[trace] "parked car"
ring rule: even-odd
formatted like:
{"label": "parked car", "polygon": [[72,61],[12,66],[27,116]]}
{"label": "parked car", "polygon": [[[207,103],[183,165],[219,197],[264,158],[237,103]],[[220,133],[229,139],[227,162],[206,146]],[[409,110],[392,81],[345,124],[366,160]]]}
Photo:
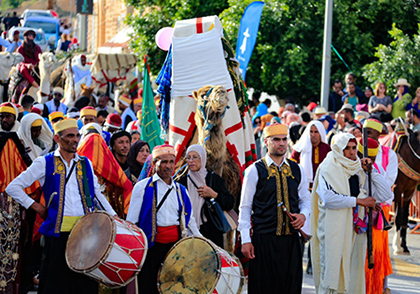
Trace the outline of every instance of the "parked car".
{"label": "parked car", "polygon": [[58,19],[57,18],[49,17],[39,17],[32,16],[25,18],[23,25],[25,27],[40,29],[42,29],[45,34],[48,43],[51,49],[55,50],[56,47],[59,39],[59,31],[60,23]]}
{"label": "parked car", "polygon": [[21,19],[25,19],[28,17],[36,16],[47,17],[54,17],[53,13],[49,10],[37,10],[27,9],[22,13],[21,18]]}
{"label": "parked car", "polygon": [[19,31],[20,35],[20,39],[23,43],[24,38],[23,33],[24,35],[24,32],[31,29],[32,31],[33,29],[36,34],[36,36],[34,42],[40,47],[43,52],[49,51],[49,46],[45,35],[42,29],[37,29],[25,27],[12,27],[8,32],[7,38],[11,43],[13,40],[13,36],[15,31]]}

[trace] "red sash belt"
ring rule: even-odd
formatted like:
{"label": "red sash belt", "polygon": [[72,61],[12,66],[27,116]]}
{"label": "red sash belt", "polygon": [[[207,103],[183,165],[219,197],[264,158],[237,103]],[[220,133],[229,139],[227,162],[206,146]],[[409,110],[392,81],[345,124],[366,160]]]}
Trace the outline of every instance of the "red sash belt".
{"label": "red sash belt", "polygon": [[180,234],[178,225],[173,225],[175,226],[170,226],[166,227],[158,226],[157,228],[157,232],[156,236],[155,241],[156,242],[164,244],[172,243],[178,241],[180,238]]}

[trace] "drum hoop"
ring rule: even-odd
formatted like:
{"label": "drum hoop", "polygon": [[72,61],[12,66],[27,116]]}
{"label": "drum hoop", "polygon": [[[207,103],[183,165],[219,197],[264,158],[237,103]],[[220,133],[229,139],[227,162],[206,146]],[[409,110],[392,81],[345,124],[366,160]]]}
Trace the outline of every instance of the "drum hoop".
{"label": "drum hoop", "polygon": [[[89,276],[93,277],[100,283],[111,289],[116,289],[127,285],[135,279],[141,270],[146,259],[148,250],[148,241],[146,236],[142,229],[134,225],[135,229],[129,228],[130,231],[134,231],[134,229],[141,234],[144,241],[144,246],[143,251],[144,251],[142,260],[137,270],[131,270],[134,272],[133,276],[123,283],[113,282],[112,284],[105,281],[99,276],[95,274],[93,274],[93,270],[97,269],[99,266],[94,268],[90,271],[84,272],[84,273],[89,275]],[[98,263],[107,267],[110,266],[106,264],[106,260],[112,250],[109,250],[109,246],[107,251]],[[116,232],[113,237],[112,243],[110,243],[111,247],[115,242]],[[127,221],[120,219],[125,223],[127,223]],[[115,221],[111,222],[116,226]],[[113,226],[113,230],[115,229]]]}
{"label": "drum hoop", "polygon": [[227,252],[238,265],[240,272],[241,280],[240,278],[240,283],[238,288],[238,292],[235,294],[240,294],[242,293],[243,285],[244,287],[245,276],[243,268],[239,258],[237,256],[230,252],[226,250],[223,251]]}
{"label": "drum hoop", "polygon": [[[86,214],[76,222],[75,226],[73,228],[84,218],[89,215],[94,214],[105,214],[111,221],[113,235],[112,233],[111,239],[106,250],[105,249],[105,254],[93,265],[87,269],[81,270],[76,269],[69,265],[68,257],[65,253],[66,262],[69,267],[70,268],[74,271],[80,273],[86,273],[84,274],[91,272],[97,268],[98,268],[102,260],[106,260],[111,252],[110,247],[114,244],[116,236],[115,230],[116,225],[114,221],[113,222],[113,218],[108,212],[104,211],[97,211],[93,212],[90,212]],[[73,232],[73,229],[70,233],[68,240],[69,239],[70,239]],[[67,243],[66,245],[66,253],[67,251]]]}
{"label": "drum hoop", "polygon": [[[221,257],[217,252],[215,245],[212,241],[203,237],[199,237],[191,236],[190,237],[182,238],[173,245],[166,255],[163,261],[164,261],[165,261],[171,251],[180,243],[189,239],[200,239],[204,241],[209,244],[211,248],[215,251],[215,255],[217,256],[217,268],[221,268],[222,263],[221,258]],[[221,271],[217,270],[219,271],[216,271],[216,277],[214,282],[209,293],[212,293],[217,285],[219,281],[221,275]],[[162,263],[159,269],[157,279],[158,289],[160,293],[162,293],[161,289],[161,285],[159,281],[160,276],[162,271],[163,263],[162,261]]]}

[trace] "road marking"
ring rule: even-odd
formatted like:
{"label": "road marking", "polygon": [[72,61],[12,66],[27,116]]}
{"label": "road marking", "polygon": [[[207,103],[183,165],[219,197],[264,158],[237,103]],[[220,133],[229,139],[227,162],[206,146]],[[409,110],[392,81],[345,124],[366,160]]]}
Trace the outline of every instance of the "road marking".
{"label": "road marking", "polygon": [[395,273],[402,276],[419,277],[420,277],[420,266],[406,262],[394,257],[393,259],[394,261],[394,267]]}

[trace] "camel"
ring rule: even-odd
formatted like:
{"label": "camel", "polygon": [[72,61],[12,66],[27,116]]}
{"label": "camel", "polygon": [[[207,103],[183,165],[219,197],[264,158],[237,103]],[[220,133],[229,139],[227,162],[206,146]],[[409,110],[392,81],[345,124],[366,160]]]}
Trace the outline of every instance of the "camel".
{"label": "camel", "polygon": [[[241,190],[241,180],[240,169],[238,165],[233,159],[227,148],[227,139],[223,127],[223,118],[227,109],[229,108],[228,104],[229,100],[228,96],[228,92],[224,86],[205,86],[193,92],[193,97],[197,102],[197,107],[194,119],[196,124],[196,128],[189,141],[189,145],[196,144],[202,144],[207,154],[207,161],[206,166],[207,170],[215,172],[222,177],[225,181],[227,188],[235,198],[235,210],[237,211],[239,203],[239,199]],[[224,241],[226,250],[233,252],[233,239],[234,235],[232,231],[225,234]],[[182,158],[177,164],[178,168],[184,166],[185,158]],[[182,176],[182,172],[178,177]]]}
{"label": "camel", "polygon": [[65,101],[64,102],[68,107],[69,109],[73,107],[75,103],[76,97],[74,89],[74,82],[72,68],[71,63],[72,65],[72,59],[70,58],[65,64],[64,74],[66,78],[65,77],[64,97]]}
{"label": "camel", "polygon": [[89,97],[90,101],[90,104],[95,107],[97,106],[97,98],[95,94],[93,93],[95,89],[95,86],[87,86],[83,84],[82,83],[79,97],[86,96],[84,97]]}
{"label": "camel", "polygon": [[53,67],[56,62],[56,59],[54,54],[50,52],[45,52],[39,55],[40,62],[39,60],[40,82],[40,87],[39,91],[37,91],[38,102],[43,104],[49,100],[50,89],[51,83],[50,84],[51,78],[51,74]]}
{"label": "camel", "polygon": [[[198,144],[203,145],[207,153],[207,161],[206,168],[218,174],[224,178],[228,189],[232,194],[238,200],[240,194],[241,186],[240,168],[234,161],[227,149],[226,145],[227,139],[222,126],[224,116],[227,109],[229,100],[228,96],[228,92],[224,86],[205,86],[193,92],[193,96],[197,101],[197,110],[195,114],[196,129],[196,133],[198,137]],[[192,141],[196,141],[196,136]]]}
{"label": "camel", "polygon": [[18,64],[19,63],[24,61],[24,60],[23,56],[19,53],[1,52],[0,55],[0,102],[4,102],[8,101],[8,88],[10,79],[9,78],[9,74],[11,71],[12,67]]}
{"label": "camel", "polygon": [[114,69],[107,69],[108,65],[104,64],[104,68],[98,65],[95,66],[95,60],[97,60],[97,54],[86,55],[87,59],[87,63],[91,65],[92,77],[92,85],[89,87],[85,86],[79,89],[75,89],[73,74],[71,74],[71,66],[77,62],[72,58],[68,59],[64,64],[56,68],[52,75],[52,86],[59,86],[64,88],[65,96],[65,104],[72,107],[79,96],[87,96],[91,98],[94,106],[97,102],[97,97],[95,96],[101,93],[108,93],[109,97],[113,100],[113,95],[108,87],[110,83],[124,82],[128,85],[130,94],[133,93],[137,93],[137,77],[130,71],[132,67],[128,68]]}

